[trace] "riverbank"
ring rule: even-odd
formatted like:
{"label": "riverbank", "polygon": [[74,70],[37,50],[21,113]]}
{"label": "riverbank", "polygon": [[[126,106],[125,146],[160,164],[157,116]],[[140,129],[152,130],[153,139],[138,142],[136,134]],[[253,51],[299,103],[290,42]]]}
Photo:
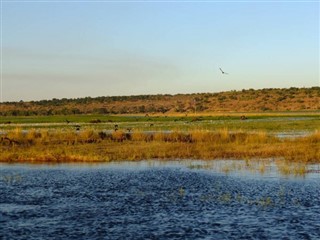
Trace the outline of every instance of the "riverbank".
{"label": "riverbank", "polygon": [[149,159],[201,159],[205,160],[224,159],[259,159],[270,158],[283,159],[289,162],[314,163],[320,163],[320,132],[317,131],[307,136],[292,138],[281,138],[262,131],[257,132],[233,131],[222,129],[214,131],[200,130],[187,131],[153,132],[138,131],[128,132],[120,131],[106,132],[89,129],[80,131],[68,130],[32,129],[26,132],[18,128],[2,134],[0,146],[1,150],[0,161],[14,163],[39,163],[43,162],[50,163],[75,162],[102,162],[128,160],[135,161]]}

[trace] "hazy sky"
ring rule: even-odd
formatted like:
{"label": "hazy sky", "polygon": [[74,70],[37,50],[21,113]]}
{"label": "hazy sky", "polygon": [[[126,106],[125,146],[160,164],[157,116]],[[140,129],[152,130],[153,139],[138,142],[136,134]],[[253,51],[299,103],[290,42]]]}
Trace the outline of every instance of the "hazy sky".
{"label": "hazy sky", "polygon": [[[2,0],[1,19],[2,31],[1,35],[2,45],[2,101],[36,100],[58,98],[73,98],[89,96],[131,95],[144,94],[165,94],[226,91],[230,90],[319,86],[319,1],[148,1],[26,1]],[[219,67],[231,74],[222,76]]]}

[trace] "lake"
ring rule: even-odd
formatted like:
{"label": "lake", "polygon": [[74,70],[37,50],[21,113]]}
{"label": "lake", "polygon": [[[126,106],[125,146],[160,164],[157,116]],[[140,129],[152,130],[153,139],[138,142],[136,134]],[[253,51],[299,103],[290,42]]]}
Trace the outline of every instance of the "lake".
{"label": "lake", "polygon": [[7,239],[320,239],[320,182],[319,165],[314,166],[310,174],[298,177],[280,175],[273,164],[268,165],[263,173],[250,170],[224,171],[224,166],[237,166],[239,161],[216,161],[210,165],[205,161],[155,161],[128,162],[105,164],[74,164],[46,165],[0,164],[0,239]]}

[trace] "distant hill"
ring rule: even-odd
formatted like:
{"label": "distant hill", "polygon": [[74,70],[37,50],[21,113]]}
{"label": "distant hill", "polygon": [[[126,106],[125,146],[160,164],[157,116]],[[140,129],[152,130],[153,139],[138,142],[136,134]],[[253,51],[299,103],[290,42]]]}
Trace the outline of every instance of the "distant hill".
{"label": "distant hill", "polygon": [[215,93],[178,94],[174,95],[145,95],[123,96],[90,97],[71,99],[67,98],[25,102],[5,102],[0,104],[2,116],[20,116],[43,115],[92,114],[149,114],[160,113],[164,114],[185,113],[232,112],[261,112],[284,111],[311,111],[320,110],[320,87],[312,87],[310,88],[263,89],[256,90],[252,89],[237,91],[230,91]]}

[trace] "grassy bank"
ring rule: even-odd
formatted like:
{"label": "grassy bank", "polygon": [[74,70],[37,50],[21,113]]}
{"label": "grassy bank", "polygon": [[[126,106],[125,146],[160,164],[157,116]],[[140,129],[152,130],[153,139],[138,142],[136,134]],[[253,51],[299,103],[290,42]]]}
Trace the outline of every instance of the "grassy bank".
{"label": "grassy bank", "polygon": [[[0,117],[0,129],[4,131],[9,130],[13,130],[18,127],[25,129],[29,129],[36,128],[40,129],[45,128],[73,130],[79,126],[83,129],[93,129],[97,131],[106,130],[113,130],[115,124],[119,126],[119,130],[125,130],[129,128],[136,131],[140,130],[147,131],[160,131],[173,130],[194,131],[200,129],[215,131],[222,128],[226,128],[230,130],[236,131],[240,129],[244,131],[263,131],[274,132],[303,131],[312,132],[319,130],[320,122],[320,116],[318,112],[309,113],[297,112],[286,112],[266,113],[237,113],[223,114],[213,113],[210,115],[171,115],[167,116],[159,115],[134,115],[136,116],[126,115],[123,116],[119,115],[115,116],[111,115],[77,115],[55,116],[11,117]],[[241,116],[245,116],[245,120],[241,119]]]}
{"label": "grassy bank", "polygon": [[320,162],[320,132],[315,132],[309,136],[290,139],[288,138],[278,138],[268,134],[264,131],[257,132],[233,131],[226,129],[222,129],[214,131],[201,130],[183,131],[159,132],[149,132],[139,131],[127,132],[121,131],[105,132],[89,129],[78,131],[71,130],[33,129],[27,131],[18,128],[7,131],[1,135],[1,149],[0,162],[24,162],[28,163],[45,162],[51,163],[70,162],[100,162],[126,160],[161,159],[256,159],[271,158],[284,159],[287,161],[309,163]]}

